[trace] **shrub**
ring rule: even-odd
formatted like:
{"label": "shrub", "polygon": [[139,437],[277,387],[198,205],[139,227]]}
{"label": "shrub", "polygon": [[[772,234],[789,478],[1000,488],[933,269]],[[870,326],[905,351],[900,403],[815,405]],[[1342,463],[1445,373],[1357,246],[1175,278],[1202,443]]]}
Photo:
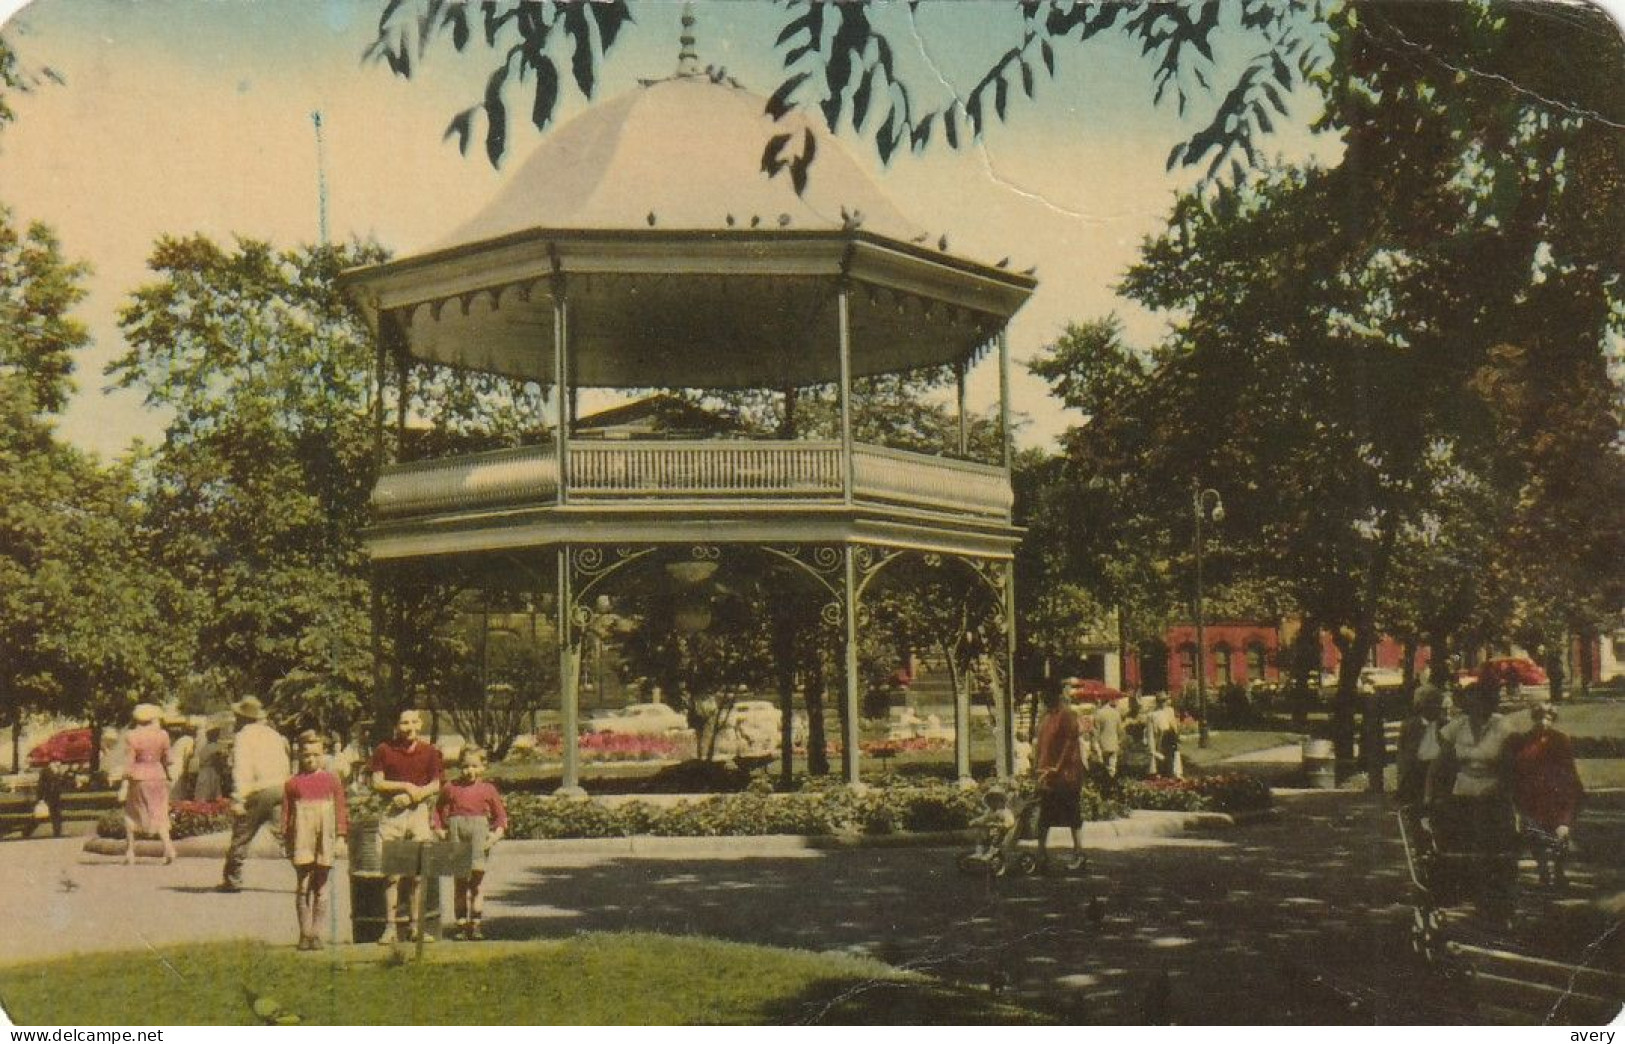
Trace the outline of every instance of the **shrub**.
{"label": "shrub", "polygon": [[1233,812],[1258,810],[1269,806],[1272,799],[1269,787],[1260,781],[1244,776],[1231,774],[1177,779],[1158,777],[1124,782],[1122,789],[1123,798],[1130,807],[1151,810]]}
{"label": "shrub", "polygon": [[[219,832],[230,828],[232,819],[229,799],[223,798],[208,802],[186,801],[172,802],[170,806],[171,838],[177,840]],[[123,840],[125,834],[122,810],[115,809],[105,813],[98,819],[96,831],[98,837]]]}
{"label": "shrub", "polygon": [[[947,831],[965,828],[983,807],[981,791],[935,782],[922,785],[884,785],[857,795],[840,784],[820,785],[789,794],[773,794],[761,787],[741,793],[716,795],[661,808],[637,800],[613,807],[577,800],[516,794],[508,800],[511,836],[527,838],[602,838],[638,835],[696,837],[778,835],[815,836]],[[1087,787],[1083,793],[1086,818],[1103,819],[1121,815],[1122,807]]]}

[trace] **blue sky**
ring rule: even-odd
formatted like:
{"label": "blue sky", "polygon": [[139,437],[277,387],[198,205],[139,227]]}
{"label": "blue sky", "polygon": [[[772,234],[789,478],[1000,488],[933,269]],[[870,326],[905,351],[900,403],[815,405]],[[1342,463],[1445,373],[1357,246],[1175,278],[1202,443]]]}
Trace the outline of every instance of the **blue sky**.
{"label": "blue sky", "polygon": [[[317,160],[310,112],[322,110],[333,237],[368,236],[407,254],[434,241],[474,213],[541,139],[526,123],[514,130],[504,170],[493,171],[476,148],[466,159],[440,137],[451,115],[478,99],[492,55],[434,49],[410,82],[360,60],[383,4],[364,0],[37,0],[12,17],[4,29],[26,64],[56,68],[67,81],[15,99],[18,120],[0,136],[0,199],[24,218],[55,226],[69,254],[93,264],[92,294],[81,312],[97,343],[79,362],[80,393],[61,425],[65,437],[104,454],[118,453],[133,436],[160,439],[163,422],[127,393],[105,394],[102,367],[123,349],[114,319],[120,302],[145,278],[144,261],[155,237],[166,234],[248,235],[287,245],[317,238]],[[1058,75],[1038,83],[1038,101],[1018,103],[978,148],[897,157],[883,170],[870,142],[845,133],[844,143],[912,220],[950,235],[956,254],[1039,265],[1040,290],[1011,327],[1012,354],[1027,359],[1068,321],[1119,311],[1136,342],[1150,343],[1161,324],[1116,298],[1110,289],[1191,175],[1163,170],[1169,147],[1206,121],[1205,101],[1182,121],[1171,106],[1152,107],[1149,66],[1116,36],[1059,51]],[[898,58],[916,83],[945,76],[936,104],[967,87],[991,58],[1020,39],[1014,4],[989,0],[926,2],[913,29],[901,4],[878,16],[915,44]],[[784,12],[766,1],[698,3],[700,60],[723,66],[763,96],[781,81],[781,62],[771,46]],[[675,65],[680,3],[634,0],[635,25],[607,63],[600,98],[634,88],[638,78],[666,76]],[[1067,424],[1037,382],[1018,371],[1014,406],[1032,419],[1022,441],[1042,444]],[[1306,97],[1271,149],[1294,159],[1309,152],[1313,99]],[[972,405],[989,405],[996,393],[996,372],[984,364],[972,381]],[[561,114],[566,119],[585,103],[569,95]],[[1247,41],[1240,41],[1220,62],[1245,57]]]}

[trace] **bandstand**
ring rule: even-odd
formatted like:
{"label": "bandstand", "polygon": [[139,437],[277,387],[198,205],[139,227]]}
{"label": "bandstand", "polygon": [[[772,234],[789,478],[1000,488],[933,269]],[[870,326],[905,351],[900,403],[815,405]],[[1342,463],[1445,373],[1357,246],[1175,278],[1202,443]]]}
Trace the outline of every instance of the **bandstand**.
{"label": "bandstand", "polygon": [[[365,544],[380,584],[396,569],[434,563],[515,562],[543,581],[556,607],[565,790],[578,790],[579,676],[583,630],[591,605],[635,564],[659,561],[700,578],[731,553],[757,553],[819,592],[842,638],[847,779],[859,783],[857,635],[865,590],[901,554],[959,560],[989,587],[1003,634],[997,770],[1008,774],[1013,758],[1014,552],[1021,532],[1011,522],[1008,321],[1036,287],[1031,277],[956,256],[901,215],[830,135],[794,113],[772,121],[762,98],[699,66],[688,17],[677,74],[592,107],[551,133],[485,209],[434,250],[344,274],[345,284],[376,330],[380,384],[417,366],[459,367],[536,383],[547,391],[540,443],[478,454],[385,464],[376,483]],[[574,431],[580,390],[674,388],[765,391],[783,395],[788,415],[800,389],[836,388],[836,438],[801,438],[789,423],[777,438],[588,439]],[[853,384],[863,377],[951,367],[958,388],[959,442],[934,455],[854,439]],[[993,461],[966,460],[965,373],[989,353],[998,360],[1001,451]],[[785,132],[813,143],[816,157],[801,195],[786,173],[770,179],[760,168],[764,142]],[[968,720],[956,722],[957,772],[969,776]]]}

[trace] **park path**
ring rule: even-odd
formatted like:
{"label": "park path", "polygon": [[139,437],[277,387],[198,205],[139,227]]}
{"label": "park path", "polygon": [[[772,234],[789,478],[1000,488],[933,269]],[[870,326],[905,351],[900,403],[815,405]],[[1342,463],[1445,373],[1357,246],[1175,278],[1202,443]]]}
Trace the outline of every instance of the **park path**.
{"label": "park path", "polygon": [[[998,989],[1078,1023],[1276,1023],[1455,1022],[1469,1017],[1461,999],[1407,959],[1408,884],[1397,836],[1381,799],[1345,792],[1287,794],[1278,817],[1222,830],[1170,838],[1089,836],[1092,866],[1086,874],[989,881],[957,872],[949,848],[802,849],[770,844],[754,855],[749,844],[638,845],[635,852],[605,853],[529,844],[498,851],[488,883],[487,934],[499,940],[562,938],[584,931],[659,931],[825,951],[857,952],[962,982]],[[211,858],[129,867],[83,853],[78,839],[0,845],[0,961],[29,960],[78,952],[144,949],[181,941],[244,938],[292,946],[292,871],[278,859],[250,860],[242,894],[215,894],[220,865]],[[1625,885],[1616,863],[1577,865],[1572,905]],[[348,904],[342,872],[334,878],[338,937],[347,937]]]}

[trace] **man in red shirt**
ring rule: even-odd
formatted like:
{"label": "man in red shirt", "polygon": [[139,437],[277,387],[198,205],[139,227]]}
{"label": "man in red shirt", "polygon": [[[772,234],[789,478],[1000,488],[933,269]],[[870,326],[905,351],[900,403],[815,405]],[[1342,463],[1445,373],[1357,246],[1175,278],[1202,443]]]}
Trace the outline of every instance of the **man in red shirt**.
{"label": "man in red shirt", "polygon": [[[377,747],[370,761],[371,783],[374,790],[389,801],[380,826],[381,841],[405,840],[428,841],[434,838],[430,821],[432,809],[443,779],[442,756],[437,747],[418,738],[422,728],[421,714],[410,707],[399,714],[395,737]],[[399,887],[404,880],[411,896],[411,924],[419,925],[422,911],[415,877],[390,876],[385,883],[385,908],[391,918],[396,917]],[[386,944],[391,941],[387,929],[379,941]]]}

